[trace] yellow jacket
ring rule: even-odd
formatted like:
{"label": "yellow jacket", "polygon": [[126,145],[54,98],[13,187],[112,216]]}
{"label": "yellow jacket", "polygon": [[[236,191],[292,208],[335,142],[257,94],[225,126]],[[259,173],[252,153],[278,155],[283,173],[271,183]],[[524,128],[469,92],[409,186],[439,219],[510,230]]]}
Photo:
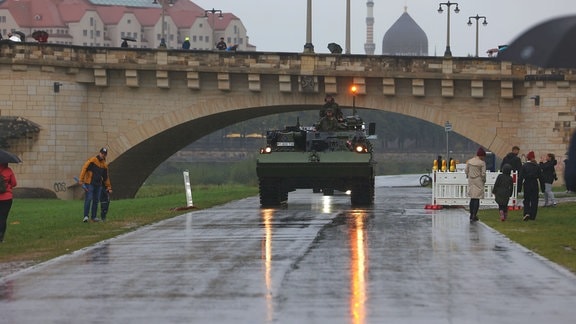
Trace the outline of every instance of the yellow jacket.
{"label": "yellow jacket", "polygon": [[104,159],[100,160],[99,156],[95,156],[87,160],[83,166],[80,174],[79,181],[80,185],[84,183],[89,184],[100,186],[104,185],[106,189],[111,190],[111,185],[110,178],[108,172],[108,167]]}

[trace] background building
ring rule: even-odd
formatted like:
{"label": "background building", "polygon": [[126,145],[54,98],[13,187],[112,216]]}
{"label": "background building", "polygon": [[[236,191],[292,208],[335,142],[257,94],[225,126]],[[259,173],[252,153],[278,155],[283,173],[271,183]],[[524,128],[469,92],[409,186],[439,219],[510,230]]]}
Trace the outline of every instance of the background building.
{"label": "background building", "polygon": [[165,37],[166,48],[178,49],[186,37],[190,37],[191,49],[204,50],[214,49],[216,43],[222,36],[229,46],[238,45],[237,50],[253,51],[257,48],[250,44],[245,27],[240,19],[233,14],[211,9],[206,10],[187,0],[23,0],[0,0],[0,33],[6,40],[8,33],[17,31],[26,35],[25,41],[36,41],[31,35],[36,31],[45,31],[49,34],[48,42],[59,44],[90,46],[119,47],[124,39],[129,39],[129,47],[148,48],[157,48]]}
{"label": "background building", "polygon": [[428,39],[426,34],[422,28],[417,24],[407,12],[406,7],[404,12],[392,26],[388,30],[383,37],[382,46],[382,55],[428,56]]}

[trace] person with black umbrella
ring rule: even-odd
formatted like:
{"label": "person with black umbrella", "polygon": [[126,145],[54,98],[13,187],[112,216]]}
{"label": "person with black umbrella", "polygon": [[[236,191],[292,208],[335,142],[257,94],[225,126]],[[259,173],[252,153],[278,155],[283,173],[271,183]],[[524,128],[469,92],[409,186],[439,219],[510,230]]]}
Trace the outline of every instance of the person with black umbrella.
{"label": "person with black umbrella", "polygon": [[12,189],[17,186],[16,178],[14,173],[8,164],[0,161],[0,226],[0,243],[3,243],[5,234],[7,227],[7,219],[12,205],[13,199]]}

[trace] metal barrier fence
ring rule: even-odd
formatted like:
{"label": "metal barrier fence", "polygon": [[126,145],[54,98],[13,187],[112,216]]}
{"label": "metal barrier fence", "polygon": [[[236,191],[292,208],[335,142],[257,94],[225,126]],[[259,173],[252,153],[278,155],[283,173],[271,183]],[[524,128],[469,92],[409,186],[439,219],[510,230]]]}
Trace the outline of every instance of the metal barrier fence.
{"label": "metal barrier fence", "polygon": [[[470,199],[467,194],[468,190],[468,181],[465,172],[460,170],[455,172],[442,172],[434,171],[432,178],[432,204],[425,207],[428,209],[440,209],[444,206],[468,206]],[[500,172],[486,172],[485,194],[485,198],[480,200],[480,205],[497,207],[492,191],[496,179]],[[513,193],[509,201],[509,209],[518,209],[517,172],[512,172],[513,184]]]}

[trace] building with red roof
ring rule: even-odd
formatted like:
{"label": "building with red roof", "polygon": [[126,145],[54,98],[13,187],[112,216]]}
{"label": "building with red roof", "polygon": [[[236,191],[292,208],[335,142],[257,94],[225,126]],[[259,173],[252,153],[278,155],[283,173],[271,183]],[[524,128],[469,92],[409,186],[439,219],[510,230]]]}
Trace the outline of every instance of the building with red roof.
{"label": "building with red roof", "polygon": [[119,47],[124,40],[129,41],[129,47],[144,48],[158,48],[164,39],[167,48],[180,49],[183,41],[188,37],[191,44],[190,49],[205,50],[212,50],[221,37],[231,46],[236,44],[238,50],[256,51],[255,46],[251,45],[245,28],[241,20],[233,14],[214,10],[206,10],[188,0],[23,0],[0,0],[0,33],[5,40],[10,32],[27,35],[24,41],[39,41],[31,36],[34,32],[45,31],[48,35],[47,43],[88,46]]}

